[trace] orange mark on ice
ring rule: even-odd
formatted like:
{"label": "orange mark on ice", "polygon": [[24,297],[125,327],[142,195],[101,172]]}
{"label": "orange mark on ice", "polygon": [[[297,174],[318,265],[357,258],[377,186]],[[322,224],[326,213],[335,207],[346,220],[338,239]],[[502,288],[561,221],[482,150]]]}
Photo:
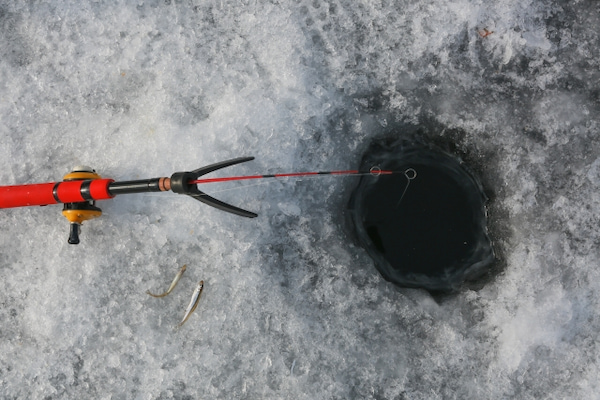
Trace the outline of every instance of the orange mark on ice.
{"label": "orange mark on ice", "polygon": [[481,38],[485,38],[495,32],[491,31],[490,31],[486,28],[482,29],[478,29],[477,31]]}

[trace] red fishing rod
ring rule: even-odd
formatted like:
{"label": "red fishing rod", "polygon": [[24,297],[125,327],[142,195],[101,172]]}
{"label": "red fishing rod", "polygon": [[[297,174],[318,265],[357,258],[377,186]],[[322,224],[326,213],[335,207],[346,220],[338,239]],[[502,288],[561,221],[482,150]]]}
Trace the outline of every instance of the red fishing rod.
{"label": "red fishing rod", "polygon": [[375,167],[368,171],[351,170],[343,171],[309,172],[278,174],[241,176],[218,178],[198,179],[202,176],[217,170],[254,159],[254,157],[242,157],[209,165],[190,172],[177,172],[169,177],[163,177],[139,180],[116,182],[112,179],[103,178],[89,167],[76,167],[59,182],[54,182],[8,186],[0,186],[0,208],[9,208],[29,206],[42,206],[63,203],[63,215],[70,221],[70,231],[68,243],[78,245],[80,228],[83,221],[99,217],[103,211],[95,205],[96,201],[110,199],[121,194],[170,191],[186,195],[218,209],[241,216],[251,218],[257,217],[257,214],[226,203],[214,198],[199,190],[197,184],[255,179],[331,175],[393,174],[393,171],[383,171]]}

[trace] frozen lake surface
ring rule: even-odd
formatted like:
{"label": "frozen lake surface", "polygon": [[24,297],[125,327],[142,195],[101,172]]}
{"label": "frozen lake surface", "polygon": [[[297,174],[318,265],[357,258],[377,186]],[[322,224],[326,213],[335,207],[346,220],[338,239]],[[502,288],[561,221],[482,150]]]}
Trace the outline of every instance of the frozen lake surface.
{"label": "frozen lake surface", "polygon": [[[83,224],[80,246],[67,245],[68,225],[58,206],[0,210],[0,397],[8,399],[397,399],[598,398],[600,369],[600,269],[600,59],[599,48],[600,4],[596,1],[467,0],[367,1],[353,0],[235,1],[124,1],[0,2],[0,185],[58,181],[75,165],[88,164],[105,177],[124,180],[164,176],[235,157],[256,156],[256,160],[221,172],[227,175],[356,168],[371,138],[395,132],[404,124],[424,124],[438,141],[451,144],[474,167],[491,197],[490,227],[502,272],[483,288],[436,300],[423,290],[397,288],[379,276],[366,252],[355,244],[344,211],[356,177],[326,177],[255,183],[231,183],[202,187],[214,196],[259,214],[258,219],[241,219],[172,193],[121,196],[98,204],[105,214]],[[175,330],[198,280],[206,282],[198,309],[181,329]],[[164,299],[151,298],[145,291],[162,292],[182,265],[189,265],[176,290]]]}

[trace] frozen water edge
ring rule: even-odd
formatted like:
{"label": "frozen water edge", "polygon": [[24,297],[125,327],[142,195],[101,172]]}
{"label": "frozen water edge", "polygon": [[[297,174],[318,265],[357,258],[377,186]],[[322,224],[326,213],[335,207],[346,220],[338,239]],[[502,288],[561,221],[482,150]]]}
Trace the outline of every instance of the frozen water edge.
{"label": "frozen water edge", "polygon": [[[67,225],[58,207],[2,210],[0,317],[0,384],[5,398],[481,398],[593,398],[598,391],[598,249],[599,198],[598,93],[598,7],[590,2],[567,4],[502,0],[491,5],[465,0],[442,5],[429,1],[388,4],[348,1],[287,3],[148,1],[16,5],[7,1],[0,9],[0,183],[7,184],[57,180],[75,164],[90,164],[106,177],[132,179],[164,175],[237,156],[255,155],[256,163],[235,167],[239,173],[355,168],[370,137],[392,128],[395,123],[433,119],[449,128],[439,136],[450,138],[478,164],[506,227],[495,237],[507,260],[504,274],[481,290],[462,293],[439,304],[420,290],[398,290],[380,278],[363,250],[354,246],[343,228],[341,211],[353,182],[346,178],[280,182],[221,192],[237,185],[206,188],[224,200],[261,213],[257,220],[241,220],[175,195],[129,196],[102,203],[103,218],[85,223],[79,247],[66,245]],[[174,331],[198,279],[207,283],[200,306],[180,331]],[[184,262],[189,268],[176,290],[165,299],[151,299],[144,291],[165,286]],[[485,27],[494,33],[484,38],[477,32]]]}

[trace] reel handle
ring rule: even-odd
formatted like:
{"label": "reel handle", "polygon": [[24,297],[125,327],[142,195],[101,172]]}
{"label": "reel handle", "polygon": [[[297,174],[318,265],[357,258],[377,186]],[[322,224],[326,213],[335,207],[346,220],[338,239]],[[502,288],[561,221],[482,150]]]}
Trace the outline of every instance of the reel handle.
{"label": "reel handle", "polygon": [[79,236],[80,230],[80,224],[76,223],[72,222],[74,223],[70,223],[70,229],[68,241],[69,244],[79,244],[80,242]]}

